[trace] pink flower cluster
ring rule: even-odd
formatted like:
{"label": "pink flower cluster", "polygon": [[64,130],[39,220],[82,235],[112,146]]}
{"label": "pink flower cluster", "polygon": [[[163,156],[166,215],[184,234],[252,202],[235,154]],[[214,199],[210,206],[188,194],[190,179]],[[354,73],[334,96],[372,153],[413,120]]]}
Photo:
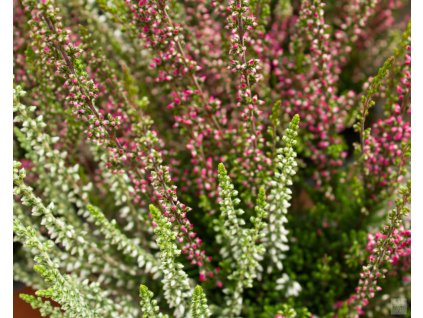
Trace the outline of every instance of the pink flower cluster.
{"label": "pink flower cluster", "polygon": [[[404,166],[408,156],[405,152],[404,147],[409,141],[411,137],[411,126],[408,121],[404,121],[401,115],[401,110],[399,105],[395,105],[393,113],[389,118],[378,120],[372,127],[371,135],[365,141],[365,146],[364,150],[365,156],[365,166],[368,174],[371,174],[374,183],[367,184],[368,188],[374,187],[379,188],[384,188],[389,182],[393,181],[397,183],[401,181],[398,169],[396,167],[397,160],[401,160],[400,165]],[[391,179],[396,178],[396,180]]]}
{"label": "pink flower cluster", "polygon": [[[407,270],[410,268],[411,252],[411,230],[406,230],[403,225],[398,229],[394,229],[391,236],[390,240],[393,245],[389,246],[387,254],[389,255],[386,260],[393,265],[398,265],[400,260],[402,260],[402,265],[405,266],[403,270]],[[375,258],[374,253],[382,241],[386,239],[386,235],[380,232],[375,233],[377,234],[368,234],[368,242],[366,246],[366,250],[370,253],[369,260],[374,262]]]}
{"label": "pink flower cluster", "polygon": [[385,189],[387,185],[401,183],[403,174],[402,167],[405,167],[410,155],[411,125],[409,120],[404,119],[406,115],[411,115],[410,98],[411,89],[410,72],[411,59],[410,55],[411,47],[407,45],[403,65],[401,65],[400,80],[396,88],[397,94],[391,107],[387,107],[385,113],[386,117],[378,120],[372,125],[370,133],[364,143],[365,145],[363,151],[365,162],[366,173],[371,176],[371,181],[367,185],[373,194],[374,200],[379,191]]}
{"label": "pink flower cluster", "polygon": [[[197,235],[192,224],[188,218],[187,215],[192,209],[179,201],[176,194],[177,186],[171,185],[171,181],[168,167],[164,167],[161,163],[160,155],[156,151],[152,151],[148,158],[152,167],[152,172],[149,179],[154,189],[152,200],[158,202],[164,216],[173,224],[176,229],[176,241],[180,244],[182,254],[185,254],[187,258],[192,264],[197,266],[201,269],[200,274],[200,281],[205,281],[207,277],[213,278],[220,269],[210,269],[210,263],[212,258],[206,255],[206,251],[201,247],[203,242]],[[218,280],[216,285],[220,286],[221,284]]]}
{"label": "pink flower cluster", "polygon": [[[373,1],[338,1],[331,10],[339,9],[331,18],[331,28],[327,23],[323,14],[325,6],[322,1],[302,1],[298,15],[289,15],[286,19],[274,22],[266,38],[267,46],[263,57],[268,65],[270,76],[269,82],[281,96],[283,109],[291,116],[297,113],[301,114],[301,129],[306,132],[306,154],[318,168],[314,175],[317,186],[324,185],[345,163],[347,153],[339,134],[348,127],[353,105],[357,102],[356,93],[352,91],[338,91],[339,77],[353,49],[360,51],[375,43],[369,40],[374,38],[375,32],[382,32],[390,28],[394,23],[393,12],[404,6],[404,1],[390,1],[384,2],[375,0]],[[381,44],[376,48],[368,49],[375,56],[369,60],[382,59],[380,63],[387,57],[388,50]],[[354,76],[360,79],[367,75],[363,72]],[[284,45],[288,40],[290,44],[286,51]]]}
{"label": "pink flower cluster", "polygon": [[230,64],[228,67],[232,73],[239,74],[239,83],[237,87],[236,100],[236,106],[240,111],[240,118],[242,125],[242,138],[237,142],[242,144],[243,150],[243,160],[238,163],[243,165],[243,171],[251,171],[251,174],[246,176],[245,185],[254,181],[256,172],[263,170],[264,166],[269,165],[272,161],[266,157],[262,149],[264,142],[263,131],[264,127],[258,123],[258,118],[262,118],[268,116],[262,109],[265,103],[259,98],[258,94],[254,93],[253,86],[262,79],[260,61],[257,59],[247,58],[247,48],[250,47],[254,48],[254,38],[257,34],[254,32],[257,25],[256,19],[251,12],[247,1],[243,0],[229,1],[227,8],[228,15],[226,28],[230,31],[230,38],[231,44],[229,53],[230,59]]}
{"label": "pink flower cluster", "polygon": [[[329,148],[342,143],[337,134],[345,128],[347,115],[355,100],[355,94],[351,91],[338,95],[337,88],[338,74],[340,73],[339,48],[335,45],[323,15],[324,4],[320,1],[303,1],[299,16],[279,23],[275,23],[269,37],[273,56],[269,57],[270,68],[277,80],[276,88],[280,91],[283,108],[291,116],[297,113],[301,114],[302,126],[309,134],[307,141],[308,153],[311,159],[319,168],[314,175],[317,185],[321,185],[322,180],[328,180],[335,168],[343,165],[346,152],[342,151],[334,155],[329,155]],[[291,37],[291,44],[286,55],[280,43],[287,36]],[[293,25],[297,25],[296,33],[290,34]]]}
{"label": "pink flower cluster", "polygon": [[[369,252],[368,263],[360,274],[360,278],[354,294],[344,302],[349,306],[353,307],[356,313],[355,318],[365,314],[363,309],[369,304],[369,300],[375,297],[376,292],[382,290],[379,284],[379,280],[387,274],[388,270],[384,264],[391,264],[394,268],[401,265],[401,269],[406,271],[410,270],[411,262],[411,230],[407,230],[402,226],[398,229],[395,228],[390,230],[386,227],[387,232],[378,232],[375,234],[368,234],[368,242],[366,246],[366,251]],[[341,301],[334,306],[340,309],[345,303]]]}
{"label": "pink flower cluster", "polygon": [[206,79],[205,75],[200,73],[202,68],[189,53],[190,46],[185,47],[184,38],[184,32],[178,24],[173,23],[165,1],[141,1],[137,4],[130,1],[126,2],[132,14],[132,21],[138,28],[140,37],[144,42],[145,47],[153,49],[153,56],[150,65],[157,75],[155,81],[170,88],[170,100],[167,105],[167,109],[172,110],[175,122],[174,127],[186,132],[186,147],[192,157],[191,162],[196,167],[192,172],[197,176],[195,180],[200,193],[212,197],[216,195],[216,180],[210,170],[210,162],[218,161],[217,157],[210,154],[206,154],[204,148],[210,146],[221,147],[224,132],[222,126],[226,122],[225,113],[221,111],[221,101],[213,96],[209,96],[202,86]]}

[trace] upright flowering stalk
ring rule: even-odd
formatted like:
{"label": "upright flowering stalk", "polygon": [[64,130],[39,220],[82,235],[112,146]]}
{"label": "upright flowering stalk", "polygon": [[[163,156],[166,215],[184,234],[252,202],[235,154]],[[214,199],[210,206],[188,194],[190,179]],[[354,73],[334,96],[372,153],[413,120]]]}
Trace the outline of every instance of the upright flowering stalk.
{"label": "upright flowering stalk", "polygon": [[192,297],[191,306],[191,312],[192,318],[206,318],[210,317],[211,314],[207,304],[207,300],[203,290],[200,286],[196,286]]}
{"label": "upright flowering stalk", "polygon": [[266,165],[270,163],[263,153],[263,138],[262,131],[264,127],[258,119],[265,114],[259,109],[264,103],[253,90],[253,87],[262,77],[259,71],[260,67],[259,60],[253,58],[247,59],[247,50],[248,42],[251,41],[252,34],[257,26],[257,22],[248,5],[248,1],[242,0],[230,0],[227,9],[229,13],[226,28],[230,31],[231,37],[231,45],[229,53],[230,57],[230,64],[228,67],[233,72],[239,74],[239,83],[237,87],[238,91],[236,96],[237,106],[240,110],[240,119],[242,122],[242,132],[241,146],[244,150],[240,163],[244,168],[240,171],[247,174],[247,178],[246,183],[253,181],[257,172],[263,170]]}
{"label": "upright flowering stalk", "polygon": [[242,295],[245,288],[251,288],[254,279],[256,278],[264,252],[264,246],[255,242],[263,238],[265,225],[263,220],[266,215],[265,208],[265,195],[263,187],[260,189],[258,197],[256,209],[257,215],[251,218],[254,227],[250,229],[244,228],[245,222],[241,217],[244,213],[244,210],[234,208],[241,202],[237,197],[237,192],[234,188],[222,162],[219,166],[219,185],[221,216],[221,223],[218,228],[222,235],[222,242],[224,246],[221,251],[222,255],[226,260],[229,256],[232,260],[231,265],[231,272],[228,278],[234,282],[234,286],[225,288],[224,292],[227,294],[226,301],[226,307],[223,311],[224,315],[231,317],[237,316],[241,313],[243,296]]}
{"label": "upright flowering stalk", "polygon": [[166,318],[169,316],[168,315],[161,314],[159,310],[159,306],[157,305],[157,301],[153,299],[154,294],[145,286],[144,285],[140,285],[139,291],[140,299],[140,304],[143,316],[141,317],[146,318]]}
{"label": "upright flowering stalk", "polygon": [[183,317],[186,313],[185,311],[187,298],[191,296],[192,292],[188,276],[183,270],[183,265],[176,262],[176,257],[180,255],[181,251],[177,247],[175,239],[176,237],[172,230],[172,225],[161,213],[161,212],[151,204],[150,211],[153,216],[156,236],[156,241],[160,250],[160,267],[164,274],[163,282],[164,295],[171,309],[175,307],[174,312],[175,317]]}
{"label": "upright flowering stalk", "polygon": [[[355,127],[360,135],[363,172],[363,182],[366,188],[364,194],[371,193],[369,200],[373,201],[391,196],[389,192],[396,188],[403,181],[404,175],[407,175],[408,163],[410,155],[411,129],[411,123],[407,117],[411,113],[410,96],[410,25],[403,36],[403,40],[393,56],[387,59],[376,75],[368,85],[366,92],[362,97],[362,104],[357,123]],[[371,107],[375,105],[375,98],[381,95],[386,95],[384,118],[379,119],[369,127],[365,128],[365,121]],[[381,90],[383,84],[392,82],[397,94]]]}
{"label": "upright flowering stalk", "polygon": [[294,149],[297,142],[297,132],[300,119],[298,115],[295,115],[285,132],[282,138],[283,147],[276,150],[274,161],[274,174],[269,181],[268,186],[270,190],[267,200],[266,209],[268,212],[268,222],[265,230],[264,243],[266,250],[266,254],[270,256],[272,264],[267,267],[269,272],[274,271],[274,265],[278,271],[283,270],[283,262],[286,252],[289,248],[287,235],[288,231],[285,226],[288,220],[286,216],[289,208],[292,191],[289,187],[292,185],[292,177],[296,172],[296,153]]}
{"label": "upright flowering stalk", "polygon": [[388,271],[387,264],[395,264],[398,260],[398,255],[402,255],[407,252],[407,248],[410,244],[410,232],[401,230],[401,225],[403,224],[404,218],[409,212],[409,206],[411,195],[411,183],[408,181],[407,186],[400,188],[400,198],[396,199],[395,207],[388,215],[388,220],[382,228],[381,232],[376,235],[374,247],[372,246],[370,255],[367,263],[362,269],[356,292],[347,302],[350,314],[354,317],[358,317],[364,314],[364,308],[368,305],[370,300],[375,297],[375,292],[380,291],[379,280],[385,278]]}

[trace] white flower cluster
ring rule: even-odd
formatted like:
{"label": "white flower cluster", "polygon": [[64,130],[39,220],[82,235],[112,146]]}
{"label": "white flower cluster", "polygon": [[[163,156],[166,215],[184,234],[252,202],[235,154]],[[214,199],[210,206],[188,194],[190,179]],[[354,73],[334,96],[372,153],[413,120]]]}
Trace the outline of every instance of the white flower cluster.
{"label": "white flower cluster", "polygon": [[298,296],[302,289],[302,288],[298,282],[294,281],[292,281],[286,273],[283,273],[282,277],[276,280],[276,290],[285,290],[285,296],[288,297],[294,297]]}
{"label": "white flower cluster", "polygon": [[284,225],[288,222],[286,215],[290,205],[291,193],[292,177],[296,172],[295,170],[297,166],[296,157],[296,153],[294,149],[296,142],[297,133],[299,122],[299,116],[295,115],[285,132],[284,136],[282,137],[283,147],[276,150],[276,156],[274,159],[274,174],[269,183],[270,192],[267,197],[266,211],[268,212],[268,224],[265,230],[266,234],[264,240],[266,250],[273,264],[268,267],[268,272],[272,272],[275,266],[279,271],[283,269],[283,261],[285,257],[285,252],[289,250],[287,234],[288,236],[288,231]]}
{"label": "white flower cluster", "polygon": [[140,285],[140,292],[139,290],[140,298],[140,304],[142,312],[143,318],[168,318],[168,315],[165,315],[161,313],[160,314],[159,307],[157,304],[157,301],[153,299],[154,294],[147,287],[143,285]]}
{"label": "white flower cluster", "polygon": [[[23,124],[21,128],[15,127],[15,133],[21,146],[25,148],[28,157],[33,163],[41,163],[33,166],[37,174],[39,187],[43,189],[43,194],[48,197],[56,204],[58,213],[63,212],[63,217],[69,222],[77,224],[79,220],[73,213],[65,213],[65,211],[73,210],[72,204],[76,206],[79,214],[83,214],[83,207],[87,204],[90,191],[92,187],[92,183],[81,184],[78,164],[70,167],[66,162],[68,154],[66,151],[60,151],[54,147],[56,143],[60,141],[59,137],[53,137],[46,133],[47,125],[42,115],[35,117],[34,113],[37,107],[23,105],[20,100],[25,94],[21,87],[17,86],[14,90],[14,122]],[[87,230],[85,223],[79,221],[80,227],[84,226]]]}
{"label": "white flower cluster", "polygon": [[[107,293],[100,289],[99,282],[108,282],[116,279],[124,283],[128,274],[135,276],[139,274],[133,267],[129,267],[123,263],[118,261],[103,250],[97,242],[86,231],[78,229],[71,224],[67,223],[61,218],[55,216],[55,207],[53,203],[46,207],[40,198],[35,195],[31,187],[27,186],[24,181],[25,177],[25,170],[19,170],[20,164],[15,161],[13,179],[15,197],[20,197],[22,205],[30,207],[32,212],[32,217],[41,217],[40,224],[46,229],[50,239],[43,237],[40,232],[36,232],[33,225],[25,227],[20,219],[19,214],[15,216],[15,240],[23,243],[26,249],[30,251],[34,258],[36,266],[42,263],[54,267],[53,275],[50,269],[41,267],[39,271],[45,282],[44,287],[48,287],[52,284],[57,287],[56,293],[66,301],[65,297],[73,297],[72,291],[59,287],[66,283],[61,280],[62,272],[69,271],[75,272],[69,279],[69,284],[78,285],[80,289],[87,289],[79,292],[85,295],[84,301],[92,301],[89,308],[99,308],[110,315],[114,312],[118,312],[117,307],[121,307],[120,303],[107,298],[100,300],[100,295],[106,297]],[[139,309],[129,306],[123,306],[127,313],[127,317],[136,317]],[[100,274],[96,283],[90,283],[87,279],[89,275],[96,272]],[[85,312],[80,315],[69,315],[73,317],[97,317]],[[57,301],[52,293],[43,295]],[[45,257],[41,252],[48,253],[48,260],[39,257]],[[27,244],[29,235],[31,244]],[[83,264],[80,260],[85,260],[88,262]],[[108,251],[110,245],[105,245]],[[130,285],[131,280],[125,282]],[[111,317],[119,317],[117,314]],[[63,252],[59,246],[65,250]],[[49,258],[54,257],[54,261]],[[83,310],[83,306],[79,309]]]}
{"label": "white flower cluster", "polygon": [[230,317],[237,316],[241,313],[243,299],[242,295],[244,288],[251,288],[254,280],[261,268],[260,261],[263,259],[264,249],[262,244],[257,243],[263,236],[263,231],[265,227],[263,219],[266,215],[265,209],[265,195],[263,187],[260,190],[256,207],[256,216],[251,217],[251,221],[254,226],[253,228],[244,228],[245,222],[240,216],[244,214],[243,209],[234,209],[241,202],[237,197],[237,193],[231,181],[223,164],[220,163],[218,169],[221,218],[221,225],[215,228],[221,231],[221,234],[224,239],[221,253],[224,258],[229,257],[231,260],[231,272],[228,278],[235,282],[235,286],[223,289],[227,295],[226,300],[226,307],[223,311],[224,315]]}
{"label": "white flower cluster", "polygon": [[[154,279],[159,275],[158,260],[146,250],[138,246],[137,241],[128,238],[117,227],[114,220],[110,222],[100,211],[95,221],[100,227],[93,232],[88,223],[79,216],[85,217],[93,224],[93,214],[85,208],[90,204],[89,197],[92,183],[83,183],[80,177],[80,169],[78,165],[70,167],[66,161],[67,153],[54,148],[54,144],[61,141],[56,137],[52,137],[46,132],[47,126],[42,116],[34,117],[35,107],[29,107],[22,104],[19,99],[26,94],[18,85],[14,91],[14,102],[15,122],[22,123],[22,128],[15,127],[15,132],[21,144],[32,162],[43,162],[43,165],[34,165],[31,171],[36,174],[39,187],[44,190],[42,194],[51,200],[50,206],[45,207],[40,199],[34,195],[33,190],[24,183],[25,174],[23,170],[19,172],[19,163],[14,166],[15,173],[14,178],[16,195],[21,197],[22,203],[31,207],[33,217],[41,217],[41,225],[46,227],[51,238],[58,244],[64,247],[65,252],[57,248],[52,250],[62,262],[64,268],[69,271],[78,271],[81,278],[86,278],[92,273],[99,272],[98,282],[111,282],[117,279],[117,286],[126,285],[127,289],[140,284],[134,279],[129,280],[125,278],[127,274],[137,277],[141,272],[135,267],[128,266],[113,256],[113,246],[135,259],[139,267],[145,269],[144,273],[155,273]],[[39,229],[38,224],[25,213],[19,213],[21,209],[16,209],[15,214],[19,216],[24,224]],[[25,273],[21,265],[16,264],[16,271],[27,283],[34,280]],[[98,240],[101,235],[111,238],[110,240]],[[76,211],[80,216],[73,213],[74,206],[78,207]]]}
{"label": "white flower cluster", "polygon": [[126,255],[128,255],[136,259],[139,267],[144,268],[146,273],[154,274],[153,277],[158,278],[161,274],[159,270],[159,262],[154,256],[137,245],[118,229],[115,220],[109,221],[99,209],[89,204],[87,208],[94,221],[95,224],[99,230],[105,237],[109,241],[111,245],[115,246]]}
{"label": "white flower cluster", "polygon": [[[99,290],[98,286],[81,283],[76,280],[74,276],[63,274],[59,271],[57,261],[50,257],[50,251],[53,244],[51,241],[40,242],[34,229],[30,227],[26,227],[20,222],[18,218],[14,218],[14,232],[18,240],[23,243],[26,247],[37,251],[37,255],[34,259],[36,264],[33,268],[48,282],[49,288],[37,292],[38,296],[52,299],[61,304],[61,308],[66,311],[66,317],[85,318],[92,318],[99,317],[107,313],[109,316],[112,312],[114,317],[118,317],[118,312],[124,308],[106,297],[105,293]],[[39,307],[48,307],[48,305],[39,303],[40,300],[29,300],[35,305],[37,301]],[[85,293],[90,293],[90,297],[85,297]],[[127,316],[132,318],[132,315]]]}
{"label": "white flower cluster", "polygon": [[187,304],[187,299],[191,297],[192,291],[189,278],[183,269],[183,265],[176,262],[176,259],[181,253],[176,244],[176,236],[172,229],[172,225],[161,213],[157,208],[150,204],[150,211],[154,219],[155,225],[154,233],[156,234],[156,238],[155,238],[160,250],[160,268],[164,276],[162,280],[163,286],[164,296],[169,305],[170,308],[174,308],[174,314],[176,318],[185,317],[186,312],[186,308],[190,308]]}

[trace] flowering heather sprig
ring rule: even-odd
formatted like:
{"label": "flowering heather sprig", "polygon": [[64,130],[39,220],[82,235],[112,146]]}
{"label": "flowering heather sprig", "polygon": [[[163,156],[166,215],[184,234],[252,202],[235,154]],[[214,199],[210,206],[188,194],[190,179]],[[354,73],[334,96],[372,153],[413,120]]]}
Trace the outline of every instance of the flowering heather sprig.
{"label": "flowering heather sprig", "polygon": [[400,231],[405,216],[409,213],[409,206],[411,195],[411,184],[409,181],[408,184],[400,189],[400,198],[396,199],[395,207],[388,215],[387,223],[383,227],[381,232],[377,234],[375,246],[371,248],[371,253],[367,263],[363,268],[360,274],[360,279],[356,288],[356,292],[347,302],[350,311],[356,318],[364,314],[363,310],[369,303],[370,299],[374,298],[377,291],[382,290],[378,283],[381,278],[385,278],[388,271],[385,264],[395,264],[398,260],[398,255],[409,255],[407,248],[410,244],[411,240],[409,231]]}
{"label": "flowering heather sprig", "polygon": [[177,248],[176,241],[176,236],[172,229],[172,225],[161,213],[157,208],[150,204],[150,211],[154,219],[154,232],[157,238],[155,238],[160,250],[160,268],[164,275],[162,282],[164,291],[164,296],[168,303],[170,308],[174,308],[174,313],[175,317],[184,317],[185,311],[187,307],[187,299],[191,296],[192,292],[189,279],[186,273],[184,272],[182,264],[176,262],[176,258],[180,255],[181,251]]}
{"label": "flowering heather sprig", "polygon": [[65,317],[63,313],[60,308],[56,307],[55,307],[48,301],[44,300],[40,297],[35,296],[26,294],[20,294],[20,298],[30,305],[34,309],[38,309],[43,317],[57,318],[61,318]]}
{"label": "flowering heather sprig", "polygon": [[[290,203],[292,191],[289,187],[292,186],[292,177],[296,172],[296,153],[294,149],[297,142],[298,128],[300,119],[298,115],[295,115],[285,132],[282,138],[283,147],[276,150],[274,161],[274,175],[272,176],[268,186],[270,189],[267,199],[266,209],[268,212],[268,222],[265,230],[264,243],[266,250],[266,254],[269,255],[272,263],[279,271],[283,269],[283,259],[285,259],[285,254],[289,247],[287,244],[288,240],[288,231],[285,226],[288,221],[286,217]],[[270,272],[274,270],[274,266],[267,266]]]}
{"label": "flowering heather sprig", "polygon": [[369,21],[375,13],[375,10],[382,1],[378,0],[367,0],[365,1],[346,1],[341,11],[346,13],[341,16],[339,28],[334,33],[336,41],[333,41],[334,48],[338,53],[336,58],[342,63],[346,63],[347,55],[351,52],[353,45],[361,45],[357,43],[359,39],[362,39],[366,32],[372,32],[372,30],[367,28]]}
{"label": "flowering heather sprig", "polygon": [[161,313],[160,312],[159,306],[157,305],[157,301],[153,299],[154,295],[146,286],[142,285],[141,284],[139,290],[140,300],[140,304],[143,318],[167,318],[168,316]]}
{"label": "flowering heather sprig", "polygon": [[86,134],[89,139],[96,143],[101,144],[107,141],[107,136],[111,136],[115,142],[119,144],[115,135],[114,130],[119,127],[119,118],[114,118],[110,115],[105,116],[99,112],[95,104],[95,100],[98,96],[98,89],[96,83],[88,77],[87,73],[80,58],[82,52],[81,48],[72,42],[68,31],[63,28],[62,19],[58,14],[58,9],[54,7],[52,0],[43,1],[39,3],[33,0],[24,0],[22,3],[27,11],[31,13],[32,18],[29,22],[31,29],[31,39],[33,39],[33,46],[36,48],[35,53],[40,57],[43,64],[55,66],[55,75],[60,75],[65,81],[63,85],[69,92],[67,99],[69,105],[71,105],[74,114],[88,123],[88,127]]}
{"label": "flowering heather sprig", "polygon": [[95,224],[106,239],[110,241],[110,244],[117,247],[117,249],[137,260],[138,266],[141,268],[145,268],[146,273],[153,273],[156,279],[162,273],[158,270],[159,266],[157,259],[151,254],[139,247],[120,231],[116,225],[116,220],[109,221],[105,216],[98,208],[88,204],[87,209]]}
{"label": "flowering heather sprig", "polygon": [[[92,183],[81,184],[78,171],[79,165],[69,167],[65,159],[68,155],[66,151],[61,151],[55,148],[55,144],[59,141],[59,137],[52,137],[45,132],[47,125],[42,115],[35,117],[36,106],[24,106],[19,100],[26,94],[18,85],[14,90],[14,111],[15,115],[14,122],[22,124],[22,128],[15,128],[15,133],[22,147],[26,149],[28,158],[33,162],[45,162],[42,166],[35,166],[39,179],[38,183],[44,190],[44,194],[48,197],[55,198],[54,202],[59,208],[59,212],[66,211],[72,209],[71,204],[76,204],[80,216],[84,211],[83,206],[88,203],[89,192],[92,187]],[[77,221],[74,214],[68,213],[64,213],[64,217],[71,221]]]}
{"label": "flowering heather sprig", "polygon": [[[117,261],[115,257],[111,256],[109,252],[105,253],[104,251],[109,249],[109,245],[107,242],[102,248],[96,241],[93,236],[89,235],[87,230],[79,228],[77,222],[66,223],[63,218],[56,217],[54,204],[51,204],[46,207],[40,198],[35,195],[31,187],[25,185],[25,172],[23,169],[19,170],[20,164],[15,162],[14,167],[14,193],[15,197],[19,197],[22,205],[31,207],[32,216],[41,218],[40,224],[45,227],[52,241],[61,246],[69,255],[64,255],[65,259],[72,259],[68,256],[74,256],[84,260],[89,266],[87,267],[79,261],[72,265],[66,264],[66,269],[81,273],[81,278],[86,278],[88,272],[100,272],[99,281],[109,282],[111,278],[121,280],[124,276],[128,274],[134,277],[141,273],[137,270]],[[155,272],[158,270],[151,267],[157,261],[139,248],[132,248],[139,254],[130,256],[136,259],[145,267],[147,272]],[[120,243],[120,247],[125,250],[128,250],[128,246],[134,246],[118,236],[117,240],[114,236],[111,241]],[[125,283],[129,286],[134,283],[131,279]],[[145,261],[150,258],[149,262]]]}
{"label": "flowering heather sprig", "polygon": [[[411,253],[411,230],[407,230],[401,225],[398,229],[394,229],[392,233],[392,237],[391,241],[398,245],[393,247],[396,248],[389,247],[389,252],[391,259],[391,264],[395,266],[401,260],[403,260],[402,266],[406,270],[410,269]],[[374,255],[377,251],[377,247],[380,245],[379,241],[386,239],[386,235],[381,232],[377,232],[375,235],[368,233],[368,242],[366,246],[366,250]]]}
{"label": "flowering heather sprig", "polygon": [[241,95],[239,96],[240,100],[243,100],[251,98],[251,86],[258,82],[260,78],[259,67],[258,61],[253,59],[247,61],[246,52],[247,54],[247,40],[249,32],[251,32],[258,26],[255,17],[251,14],[247,1],[244,0],[229,1],[228,10],[229,14],[227,27],[231,32],[231,46],[229,54],[230,54],[232,58],[230,68],[232,71],[241,73]]}
{"label": "flowering heather sprig", "polygon": [[191,312],[192,318],[206,318],[210,317],[211,314],[207,304],[207,300],[203,290],[201,286],[200,287],[199,285],[195,287],[192,298],[191,303]]}
{"label": "flowering heather sprig", "polygon": [[[367,85],[367,89],[362,98],[362,105],[358,116],[358,123],[354,126],[360,135],[363,172],[363,183],[367,188],[365,194],[370,189],[373,194],[370,199],[374,201],[380,196],[384,197],[389,195],[390,190],[400,184],[404,175],[407,175],[407,162],[410,156],[411,125],[405,116],[410,113],[410,84],[408,79],[410,72],[410,58],[409,53],[410,25],[403,36],[403,40],[399,47],[391,57],[387,59],[383,66],[379,69],[378,73]],[[388,94],[385,107],[384,118],[379,119],[368,128],[365,128],[365,122],[370,108],[375,105],[375,97],[382,95],[381,87],[385,83],[389,83],[390,78],[396,77],[397,64],[400,64],[399,71],[399,80],[396,89],[397,93],[396,97]],[[403,63],[397,63],[402,59]]]}
{"label": "flowering heather sprig", "polygon": [[387,190],[392,188],[403,180],[403,176],[407,174],[407,163],[411,153],[410,145],[411,131],[410,123],[402,118],[401,110],[398,106],[391,116],[383,120],[378,120],[372,127],[370,132],[365,141],[364,153],[366,181],[371,177],[371,182],[368,182],[367,187],[374,194],[370,199],[375,200],[380,191],[383,191],[383,196],[388,195]]}
{"label": "flowering heather sprig", "polygon": [[402,59],[401,63],[399,63],[400,77],[399,81],[396,85],[396,94],[393,94],[393,101],[396,102],[396,105],[400,105],[402,112],[411,115],[411,74],[411,23],[409,23],[406,30],[402,36],[402,40],[400,46],[395,50],[394,56],[398,59]]}
{"label": "flowering heather sprig", "polygon": [[231,57],[231,63],[228,68],[235,72],[240,74],[240,84],[237,96],[238,105],[242,107],[241,118],[252,126],[247,128],[251,132],[247,142],[253,146],[253,151],[259,151],[257,144],[257,138],[260,138],[256,125],[256,120],[260,113],[258,107],[264,101],[260,101],[255,94],[253,97],[252,86],[260,80],[261,75],[258,71],[260,68],[258,59],[251,59],[247,61],[247,38],[249,33],[252,32],[257,25],[255,18],[249,11],[248,2],[244,0],[236,1],[230,1],[227,9],[229,13],[227,28],[231,33],[231,45],[229,53]]}
{"label": "flowering heather sprig", "polygon": [[256,174],[256,169],[263,170],[265,165],[270,163],[264,155],[263,148],[264,139],[262,134],[263,126],[258,119],[265,114],[258,108],[265,103],[253,92],[253,87],[262,77],[260,71],[260,60],[252,58],[247,61],[247,47],[248,43],[251,39],[251,34],[257,26],[256,18],[250,13],[250,9],[246,0],[230,0],[227,9],[229,14],[226,27],[231,33],[231,44],[229,54],[231,63],[228,67],[233,72],[239,74],[240,78],[236,97],[237,107],[241,109],[240,118],[243,128],[241,133],[243,137],[241,140],[244,151],[242,155],[245,161],[243,164],[244,168],[240,171],[244,173],[250,169],[250,182],[253,181]]}
{"label": "flowering heather sprig", "polygon": [[389,57],[385,62],[383,66],[379,69],[377,74],[372,80],[367,89],[365,94],[361,97],[361,109],[357,117],[358,121],[354,128],[360,133],[361,151],[364,152],[365,144],[365,139],[369,134],[370,130],[365,128],[365,121],[369,111],[369,109],[375,105],[375,101],[373,99],[374,95],[376,94],[383,83],[383,81],[388,75],[395,61],[395,57]]}
{"label": "flowering heather sprig", "polygon": [[[329,26],[325,21],[324,12],[324,2],[320,1],[302,1],[298,18],[289,23],[295,23],[295,30],[290,35],[290,42],[286,55],[278,42],[273,47],[274,55],[270,61],[274,74],[279,81],[275,88],[280,92],[282,101],[282,109],[291,116],[298,113],[302,115],[302,120],[304,131],[302,138],[305,145],[304,154],[319,168],[312,174],[318,188],[322,186],[328,197],[333,197],[327,182],[330,178],[342,165],[347,154],[338,133],[342,131],[345,127],[349,112],[354,101],[354,92],[350,91],[343,94],[338,94],[336,85],[339,78],[340,68],[336,60],[337,52],[331,45],[331,34]],[[278,38],[275,33],[272,38]],[[281,32],[276,28],[274,32]]]}
{"label": "flowering heather sprig", "polygon": [[[30,248],[37,250],[37,255],[35,258],[36,264],[34,268],[44,279],[49,285],[48,289],[37,291],[37,295],[46,298],[50,298],[61,304],[61,309],[66,311],[69,316],[80,318],[93,318],[103,314],[114,312],[117,315],[124,308],[119,308],[119,304],[115,304],[109,299],[105,298],[104,293],[97,287],[83,286],[73,277],[69,275],[62,275],[57,268],[58,266],[56,262],[50,258],[49,252],[53,243],[51,241],[41,242],[37,239],[35,231],[29,227],[24,227],[20,221],[14,218],[14,233],[22,243]],[[87,298],[83,297],[84,289],[93,293],[93,301],[88,304]]]}
{"label": "flowering heather sprig", "polygon": [[179,201],[176,195],[176,186],[171,184],[171,178],[169,172],[169,168],[162,165],[162,159],[158,151],[152,150],[148,158],[148,167],[152,170],[150,178],[151,183],[154,189],[153,198],[158,202],[163,214],[177,232],[176,240],[181,247],[181,251],[193,265],[197,265],[201,270],[199,278],[203,281],[208,277],[214,277],[215,271],[210,268],[210,258],[206,255],[205,250],[201,248],[203,242],[197,235],[193,228],[193,225],[187,217],[187,213],[192,209]]}
{"label": "flowering heather sprig", "polygon": [[234,261],[238,259],[241,252],[238,242],[239,242],[239,233],[245,222],[242,218],[242,216],[245,212],[241,209],[236,209],[234,208],[240,204],[240,199],[237,197],[239,192],[235,190],[231,181],[223,164],[221,162],[218,167],[219,171],[219,188],[221,220],[220,225],[216,228],[222,235],[221,243],[228,243],[222,248],[221,253],[224,258],[231,257]]}
{"label": "flowering heather sprig", "polygon": [[227,295],[226,300],[226,307],[222,312],[230,317],[237,316],[241,313],[243,299],[242,294],[245,288],[251,288],[254,280],[257,276],[258,272],[261,268],[260,262],[263,258],[264,250],[264,245],[256,243],[264,237],[263,231],[266,225],[263,220],[266,216],[265,207],[265,196],[264,189],[260,188],[257,201],[256,210],[257,215],[250,218],[254,227],[250,229],[244,227],[245,222],[241,217],[245,212],[241,209],[234,209],[241,202],[237,197],[237,193],[229,177],[223,164],[221,162],[218,167],[219,173],[219,186],[221,217],[221,225],[216,228],[222,232],[222,243],[224,246],[221,251],[222,256],[226,259],[231,257],[231,274],[227,277],[235,282],[235,286],[223,289]]}

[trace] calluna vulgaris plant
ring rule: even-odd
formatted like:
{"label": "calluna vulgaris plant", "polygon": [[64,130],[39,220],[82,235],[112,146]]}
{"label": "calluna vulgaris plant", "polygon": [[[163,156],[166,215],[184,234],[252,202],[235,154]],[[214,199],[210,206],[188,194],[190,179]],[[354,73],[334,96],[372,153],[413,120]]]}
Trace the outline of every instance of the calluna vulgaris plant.
{"label": "calluna vulgaris plant", "polygon": [[411,50],[408,0],[389,0],[211,0],[14,0],[14,232],[15,244],[14,279],[35,289],[37,293],[20,297],[47,317],[177,317],[205,318],[210,317],[388,317],[393,298],[410,299],[411,232],[410,227],[410,94]]}

